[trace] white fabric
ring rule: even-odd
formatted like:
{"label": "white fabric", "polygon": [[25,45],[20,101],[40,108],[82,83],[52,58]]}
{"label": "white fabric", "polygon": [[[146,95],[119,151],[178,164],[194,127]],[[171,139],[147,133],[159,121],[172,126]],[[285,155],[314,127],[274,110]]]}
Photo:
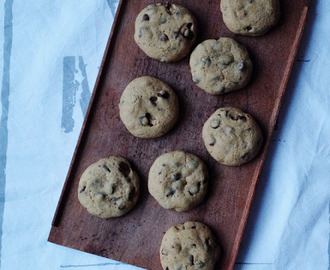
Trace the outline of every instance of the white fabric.
{"label": "white fabric", "polygon": [[[47,242],[52,220],[79,134],[87,104],[94,85],[111,27],[118,0],[88,1],[29,1],[5,0],[0,8],[0,45],[0,79],[2,83],[0,110],[1,121],[0,132],[0,163],[6,167],[1,173],[0,196],[1,254],[0,269],[8,270],[25,269],[97,269],[128,270],[137,268]],[[330,81],[330,6],[327,0],[320,0],[312,5],[305,32],[292,73],[270,149],[260,180],[235,269],[243,270],[294,269],[304,270],[329,269],[330,163],[330,93],[329,89]]]}

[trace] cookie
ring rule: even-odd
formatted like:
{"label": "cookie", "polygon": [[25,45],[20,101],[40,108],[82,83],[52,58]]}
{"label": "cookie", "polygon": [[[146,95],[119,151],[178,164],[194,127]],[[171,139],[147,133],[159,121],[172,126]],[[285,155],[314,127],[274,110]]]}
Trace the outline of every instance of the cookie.
{"label": "cookie", "polygon": [[221,0],[220,6],[223,18],[225,24],[231,32],[242,35],[253,36],[258,36],[262,35],[266,33],[273,27],[277,24],[280,16],[280,7],[279,0]]}
{"label": "cookie", "polygon": [[230,107],[224,107],[217,110],[210,116],[204,124],[202,134],[203,140],[206,148],[212,157],[220,163],[229,166],[239,166],[251,160],[256,156],[260,149],[263,141],[263,137],[261,129],[251,115],[248,114],[239,109]]}
{"label": "cookie", "polygon": [[173,226],[167,230],[162,240],[160,250],[160,257],[162,268],[165,270],[190,269],[213,270],[217,261],[220,259],[220,247],[214,235],[208,226],[200,222],[188,221],[187,222]]}
{"label": "cookie", "polygon": [[135,22],[135,32],[134,37],[135,41],[145,54],[154,59],[164,62],[172,62],[177,61],[185,57],[189,53],[191,48],[195,41],[197,33],[197,29],[196,20],[192,14],[185,8],[179,5],[166,3],[164,4],[159,3],[157,4],[151,4],[142,10],[138,15]]}
{"label": "cookie", "polygon": [[144,138],[153,138],[162,136],[170,130],[175,124],[178,118],[179,112],[179,102],[176,94],[169,85],[158,79],[148,76],[144,76],[135,79],[128,84],[121,96],[119,105],[120,117],[125,126],[130,133],[137,137]]}
{"label": "cookie", "polygon": [[253,66],[248,51],[244,45],[240,44],[233,39],[226,37],[222,37],[217,40],[213,39],[209,39],[202,42],[195,48],[190,57],[190,67],[193,81],[200,88],[206,92],[213,95],[217,95],[232,91],[238,90],[246,86],[250,80],[253,68]]}
{"label": "cookie", "polygon": [[180,212],[189,210],[201,203],[206,196],[208,183],[207,180],[207,168],[201,159],[193,154],[181,151],[173,151],[162,155],[156,159],[149,170],[148,187],[150,193],[163,208],[168,209],[173,209]]}
{"label": "cookie", "polygon": [[135,171],[131,167],[130,163],[125,159],[121,157],[110,156],[110,157],[101,159],[95,163],[91,164],[82,174],[79,182],[78,193],[78,198],[83,207],[91,214],[103,218],[119,217],[129,212],[136,205],[139,195],[139,178]]}

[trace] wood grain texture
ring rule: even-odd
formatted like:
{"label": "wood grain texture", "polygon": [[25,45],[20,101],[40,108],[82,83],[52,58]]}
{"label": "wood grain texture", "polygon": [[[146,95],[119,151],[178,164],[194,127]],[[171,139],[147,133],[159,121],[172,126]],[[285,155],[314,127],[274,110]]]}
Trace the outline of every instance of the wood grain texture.
{"label": "wood grain texture", "polygon": [[[57,208],[48,240],[54,243],[113,259],[147,269],[160,270],[159,247],[164,233],[172,225],[190,220],[202,221],[212,228],[221,245],[223,256],[216,269],[232,269],[236,259],[258,180],[264,163],[289,77],[306,20],[309,0],[287,0],[281,2],[282,17],[277,27],[263,37],[245,37],[232,34],[223,24],[218,1],[199,1],[181,0],[175,1],[191,10],[199,22],[199,33],[197,43],[209,38],[232,37],[247,47],[254,63],[254,73],[250,84],[244,89],[218,97],[212,96],[197,88],[192,82],[188,57],[176,63],[161,63],[146,56],[136,45],[133,38],[135,16],[147,5],[157,1],[133,0],[120,2],[90,104]],[[77,192],[79,177],[89,164],[109,155],[118,155],[127,158],[140,175],[142,192],[137,206],[128,214],[119,218],[104,220],[92,216],[78,203]],[[149,169],[155,159],[162,154],[174,150],[182,150],[196,154],[206,163],[210,173],[210,187],[207,198],[202,204],[190,211],[183,213],[162,209],[149,194],[147,188],[147,177]],[[154,76],[166,82],[177,92],[180,102],[180,119],[176,126],[164,137],[153,139],[138,139],[129,134],[120,120],[118,106],[120,97],[127,84],[133,79],[144,75]],[[263,129],[265,141],[260,154],[252,161],[240,167],[227,167],[220,165],[210,157],[203,144],[201,134],[203,123],[217,108],[223,106],[231,106],[238,107],[254,116]]]}

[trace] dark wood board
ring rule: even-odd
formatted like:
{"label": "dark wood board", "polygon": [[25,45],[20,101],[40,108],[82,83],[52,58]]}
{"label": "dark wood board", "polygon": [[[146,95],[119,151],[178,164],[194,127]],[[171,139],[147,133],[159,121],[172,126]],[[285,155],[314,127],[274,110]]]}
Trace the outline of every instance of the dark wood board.
{"label": "dark wood board", "polygon": [[[138,48],[133,39],[135,19],[139,11],[149,4],[157,2],[150,0],[122,0],[119,6],[84,123],[57,208],[48,240],[54,243],[102,256],[147,269],[160,270],[159,247],[164,233],[170,226],[189,220],[201,221],[210,226],[216,235],[221,245],[223,256],[216,269],[232,269],[236,259],[258,180],[266,155],[303,30],[308,12],[309,0],[281,0],[281,20],[275,29],[261,37],[245,37],[232,34],[224,25],[219,6],[220,1],[203,1],[177,0],[176,3],[186,6],[196,17],[199,23],[198,43],[206,39],[224,36],[232,37],[247,47],[254,63],[254,72],[251,82],[245,89],[219,96],[212,96],[197,88],[192,82],[189,66],[189,57],[175,63],[161,63],[148,57]],[[78,202],[77,189],[80,176],[87,166],[99,159],[111,155],[123,156],[129,160],[140,175],[142,188],[140,199],[136,207],[128,214],[122,217],[104,220],[90,215]],[[207,198],[202,204],[190,211],[183,213],[162,209],[149,194],[147,188],[147,177],[150,166],[159,155],[174,150],[182,150],[196,154],[204,160],[210,172],[210,186]],[[119,117],[118,105],[121,94],[130,80],[143,75],[154,76],[168,83],[178,94],[181,109],[179,122],[170,132],[161,138],[151,139],[141,139],[133,137],[125,128]],[[217,164],[207,152],[203,144],[201,134],[203,123],[217,108],[223,106],[231,106],[238,107],[253,115],[262,127],[265,139],[261,152],[254,160],[240,167],[228,167]]]}

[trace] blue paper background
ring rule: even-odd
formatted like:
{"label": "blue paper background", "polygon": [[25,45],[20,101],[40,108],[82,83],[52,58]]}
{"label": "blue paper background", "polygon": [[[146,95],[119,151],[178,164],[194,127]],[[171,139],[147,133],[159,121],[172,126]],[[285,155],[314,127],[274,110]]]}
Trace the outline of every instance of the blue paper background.
{"label": "blue paper background", "polygon": [[[0,121],[0,269],[8,270],[25,269],[97,269],[126,270],[137,268],[60,246],[47,242],[52,220],[77,140],[103,55],[117,6],[118,0],[89,1],[30,1],[6,0],[1,2],[0,11],[0,67],[1,92]],[[330,242],[330,147],[329,143],[330,133],[330,59],[330,6],[328,0],[319,0],[312,4],[305,31],[294,66],[268,156],[260,180],[235,269],[245,270],[278,269],[329,269]]]}

